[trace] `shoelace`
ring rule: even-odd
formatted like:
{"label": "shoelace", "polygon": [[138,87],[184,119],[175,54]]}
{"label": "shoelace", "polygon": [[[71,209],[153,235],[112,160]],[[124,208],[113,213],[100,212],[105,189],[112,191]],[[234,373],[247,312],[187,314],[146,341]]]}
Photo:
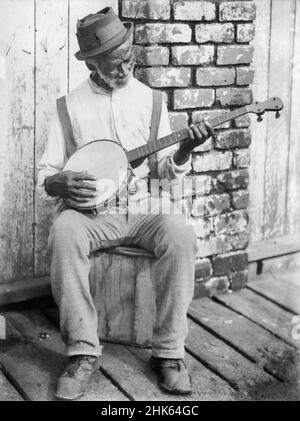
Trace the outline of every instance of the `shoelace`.
{"label": "shoelace", "polygon": [[164,367],[168,367],[177,369],[179,372],[184,364],[181,360],[177,360],[173,359],[175,360],[168,360],[161,365]]}
{"label": "shoelace", "polygon": [[[66,369],[64,374],[67,374],[72,376],[78,371],[89,371],[89,367],[84,363],[88,363],[90,367],[95,360],[92,356],[92,360],[90,356],[83,356],[81,357],[71,357],[69,364]],[[81,365],[85,364],[85,366]]]}

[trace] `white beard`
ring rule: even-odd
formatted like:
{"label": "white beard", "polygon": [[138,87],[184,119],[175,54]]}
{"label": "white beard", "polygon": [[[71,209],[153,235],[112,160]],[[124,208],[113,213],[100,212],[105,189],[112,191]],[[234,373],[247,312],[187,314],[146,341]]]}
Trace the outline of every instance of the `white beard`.
{"label": "white beard", "polygon": [[106,84],[113,89],[116,89],[124,87],[129,81],[133,75],[132,71],[130,71],[130,72],[126,78],[122,80],[123,79],[118,79],[107,76],[103,74],[99,68],[98,66],[97,69],[97,73]]}

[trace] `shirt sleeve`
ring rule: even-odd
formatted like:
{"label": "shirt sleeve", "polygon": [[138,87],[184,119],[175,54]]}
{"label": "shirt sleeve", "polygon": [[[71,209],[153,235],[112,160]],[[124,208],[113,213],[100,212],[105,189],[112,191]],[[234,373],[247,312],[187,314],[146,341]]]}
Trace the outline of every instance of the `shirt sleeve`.
{"label": "shirt sleeve", "polygon": [[[159,151],[157,154],[158,160],[158,175],[160,179],[165,178],[170,181],[175,180],[179,180],[185,176],[191,169],[191,155],[185,164],[180,165],[176,165],[173,159],[174,154],[178,150],[179,144],[176,144],[169,147]],[[170,125],[167,107],[163,100],[162,107],[161,118],[158,133],[158,138],[160,138],[171,134],[171,130]]]}
{"label": "shirt sleeve", "polygon": [[49,201],[53,201],[57,200],[58,196],[51,196],[47,193],[45,189],[44,182],[46,177],[51,176],[63,170],[63,168],[67,159],[65,141],[57,109],[56,107],[52,118],[50,121],[48,129],[47,142],[45,150],[37,166],[38,173],[37,180],[37,189],[39,194],[42,199]]}

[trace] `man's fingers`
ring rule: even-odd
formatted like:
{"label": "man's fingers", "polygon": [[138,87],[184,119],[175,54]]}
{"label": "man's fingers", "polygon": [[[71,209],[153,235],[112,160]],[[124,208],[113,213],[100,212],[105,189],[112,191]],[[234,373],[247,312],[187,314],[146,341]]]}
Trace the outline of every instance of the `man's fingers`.
{"label": "man's fingers", "polygon": [[199,131],[201,132],[203,138],[206,139],[209,137],[208,133],[204,125],[200,125],[199,127]]}
{"label": "man's fingers", "polygon": [[91,183],[86,183],[82,181],[77,181],[74,183],[74,187],[78,189],[85,189],[89,190],[96,191],[97,189],[96,185]]}
{"label": "man's fingers", "polygon": [[191,125],[188,130],[189,137],[193,142],[195,140],[195,136],[193,130],[191,129]]}
{"label": "man's fingers", "polygon": [[209,135],[209,136],[213,136],[214,134],[214,129],[209,123],[205,121],[205,126]]}
{"label": "man's fingers", "polygon": [[191,126],[192,129],[194,133],[196,141],[197,140],[202,140],[203,136],[203,134],[199,127],[195,126]]}
{"label": "man's fingers", "polygon": [[85,171],[83,172],[74,172],[73,174],[73,178],[76,180],[89,180],[96,181],[97,179],[96,177],[90,174],[89,174]]}
{"label": "man's fingers", "polygon": [[91,192],[87,192],[83,190],[73,188],[70,192],[72,195],[73,196],[81,198],[87,198],[91,199],[97,196],[96,195],[96,194]]}

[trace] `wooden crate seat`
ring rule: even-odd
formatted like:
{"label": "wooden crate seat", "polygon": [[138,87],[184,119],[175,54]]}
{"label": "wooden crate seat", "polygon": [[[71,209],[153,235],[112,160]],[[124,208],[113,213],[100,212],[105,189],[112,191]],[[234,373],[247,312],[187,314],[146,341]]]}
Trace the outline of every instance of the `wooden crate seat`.
{"label": "wooden crate seat", "polygon": [[99,251],[93,253],[90,257],[91,264],[90,277],[90,281],[91,289],[98,314],[98,332],[100,340],[144,346],[150,346],[152,341],[152,335],[155,311],[155,302],[154,291],[150,275],[151,267],[155,257],[151,252],[140,248],[126,247],[116,247]]}

